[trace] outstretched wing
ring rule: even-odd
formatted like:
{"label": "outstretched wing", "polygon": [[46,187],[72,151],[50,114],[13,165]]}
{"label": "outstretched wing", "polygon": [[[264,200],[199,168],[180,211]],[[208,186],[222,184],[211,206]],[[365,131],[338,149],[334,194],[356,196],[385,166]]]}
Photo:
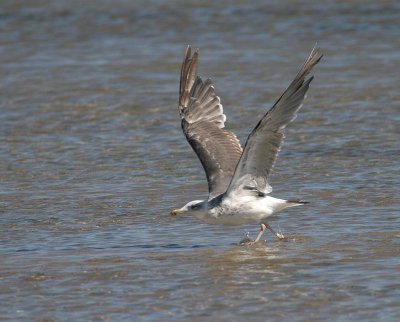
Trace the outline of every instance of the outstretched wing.
{"label": "outstretched wing", "polygon": [[227,196],[238,193],[243,194],[265,194],[270,193],[272,189],[267,180],[269,175],[272,170],[283,140],[285,127],[297,117],[297,112],[301,107],[306,94],[313,77],[306,78],[311,70],[321,59],[322,55],[317,48],[314,48],[298,74],[283,94],[274,105],[259,122],[247,139],[244,150],[233,177],[227,190]]}
{"label": "outstretched wing", "polygon": [[242,149],[239,141],[234,133],[224,130],[226,117],[223,113],[223,108],[220,102],[220,98],[216,94],[210,78],[203,82],[201,78],[197,76],[197,69],[199,52],[198,48],[191,56],[191,48],[189,45],[186,50],[181,70],[179,104],[179,108],[182,121],[181,123],[184,134],[203,165],[207,177],[209,189],[209,200],[225,192],[231,180],[236,167],[242,153]]}

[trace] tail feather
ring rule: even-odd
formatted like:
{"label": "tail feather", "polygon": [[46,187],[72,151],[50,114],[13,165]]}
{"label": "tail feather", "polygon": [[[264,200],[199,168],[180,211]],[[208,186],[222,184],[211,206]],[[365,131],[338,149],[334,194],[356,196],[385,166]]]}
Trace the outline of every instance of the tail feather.
{"label": "tail feather", "polygon": [[291,199],[293,200],[288,200],[285,202],[291,205],[289,206],[297,206],[305,204],[309,204],[310,202],[302,200],[295,200]]}

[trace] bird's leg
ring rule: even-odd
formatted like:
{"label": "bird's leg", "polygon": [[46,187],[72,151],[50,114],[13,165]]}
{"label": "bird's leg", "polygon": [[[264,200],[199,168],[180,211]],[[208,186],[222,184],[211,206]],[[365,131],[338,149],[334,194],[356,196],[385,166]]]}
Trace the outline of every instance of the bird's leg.
{"label": "bird's leg", "polygon": [[268,229],[280,240],[287,240],[288,238],[281,233],[279,233],[272,229],[269,225],[265,223],[261,223],[260,226],[260,231],[254,241],[251,241],[248,237],[244,239],[240,242],[240,245],[246,245],[248,246],[253,245],[259,241],[264,233],[266,229]]}
{"label": "bird's leg", "polygon": [[257,243],[260,239],[264,233],[266,229],[268,226],[264,224],[260,224],[260,231],[255,240],[254,239],[254,243]]}
{"label": "bird's leg", "polygon": [[253,241],[249,239],[248,235],[247,233],[247,237],[243,239],[240,243],[240,245],[246,245],[248,246],[253,245],[259,241],[265,231],[267,227],[265,224],[260,224],[260,230],[259,234],[258,234],[256,239]]}
{"label": "bird's leg", "polygon": [[281,233],[278,233],[274,230],[267,224],[260,224],[263,225],[267,228],[280,240],[285,240],[288,238],[286,237]]}

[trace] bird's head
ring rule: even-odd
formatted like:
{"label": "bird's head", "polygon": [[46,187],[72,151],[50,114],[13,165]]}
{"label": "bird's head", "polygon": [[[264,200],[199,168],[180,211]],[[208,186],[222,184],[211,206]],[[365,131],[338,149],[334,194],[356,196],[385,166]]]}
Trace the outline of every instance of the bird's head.
{"label": "bird's head", "polygon": [[202,200],[195,200],[188,203],[184,206],[182,208],[174,209],[170,212],[171,216],[175,216],[186,212],[197,211],[202,209],[205,204],[206,203]]}

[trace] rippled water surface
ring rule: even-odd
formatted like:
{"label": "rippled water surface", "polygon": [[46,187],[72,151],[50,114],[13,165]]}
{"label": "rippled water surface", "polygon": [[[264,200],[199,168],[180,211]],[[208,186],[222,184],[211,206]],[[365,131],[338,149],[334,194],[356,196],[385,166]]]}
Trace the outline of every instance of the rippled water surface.
{"label": "rippled water surface", "polygon": [[[185,1],[9,1],[2,1],[0,11],[0,319],[12,321],[260,321],[270,320],[297,321],[323,320],[398,321],[400,314],[400,95],[400,26],[398,22],[400,7],[397,1],[231,1],[227,4],[205,0],[189,3]],[[278,242],[267,233],[267,243],[251,247],[237,246],[247,230],[254,237],[258,231],[257,225],[230,228],[203,225],[192,218],[170,218],[169,211],[193,199],[205,198],[208,192],[202,167],[181,133],[177,105],[180,61],[187,43],[201,48],[200,75],[212,77],[228,118],[227,126],[244,141],[251,129],[289,83],[317,40],[326,55],[315,71],[315,80],[297,120],[289,126],[286,140],[271,179],[275,197],[308,199],[312,204],[291,209],[271,218],[270,224],[291,237],[288,242]]]}

